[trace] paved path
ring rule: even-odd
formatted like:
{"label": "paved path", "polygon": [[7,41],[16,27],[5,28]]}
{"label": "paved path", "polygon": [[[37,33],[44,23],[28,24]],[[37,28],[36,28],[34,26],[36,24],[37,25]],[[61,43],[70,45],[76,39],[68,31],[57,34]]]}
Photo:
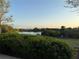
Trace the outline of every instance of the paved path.
{"label": "paved path", "polygon": [[21,59],[19,58],[18,58],[6,55],[0,54],[0,59]]}

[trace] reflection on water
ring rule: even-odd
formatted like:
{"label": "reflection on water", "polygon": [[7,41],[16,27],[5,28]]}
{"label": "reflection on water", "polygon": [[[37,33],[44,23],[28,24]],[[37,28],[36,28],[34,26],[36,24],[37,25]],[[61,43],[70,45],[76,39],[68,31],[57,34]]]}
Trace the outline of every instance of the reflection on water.
{"label": "reflection on water", "polygon": [[41,35],[41,32],[19,32],[19,34],[23,34],[32,35]]}

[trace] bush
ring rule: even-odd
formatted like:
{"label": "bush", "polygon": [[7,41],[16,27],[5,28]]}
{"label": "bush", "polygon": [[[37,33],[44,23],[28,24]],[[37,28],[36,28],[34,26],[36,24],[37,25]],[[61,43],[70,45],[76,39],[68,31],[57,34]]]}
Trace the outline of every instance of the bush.
{"label": "bush", "polygon": [[23,38],[19,35],[15,34],[12,34],[8,33],[10,34],[7,33],[5,34],[0,34],[0,52],[6,54],[12,54],[13,50],[12,51],[13,47],[15,47],[20,44],[18,44],[20,38],[21,39]]}
{"label": "bush", "polygon": [[1,34],[0,37],[0,52],[6,54],[19,57],[27,59],[71,59],[72,54],[71,51],[71,50],[67,44],[58,40],[55,40],[55,38],[46,37],[40,36],[32,36],[26,35],[28,36],[24,35],[22,35],[16,34],[18,35],[14,34]]}
{"label": "bush", "polygon": [[61,33],[59,32],[61,31],[51,30],[45,30],[47,31],[42,31],[42,35],[44,35],[54,37],[59,37]]}
{"label": "bush", "polygon": [[1,25],[1,32],[3,33],[10,32],[14,32],[14,30],[12,26],[8,25]]}

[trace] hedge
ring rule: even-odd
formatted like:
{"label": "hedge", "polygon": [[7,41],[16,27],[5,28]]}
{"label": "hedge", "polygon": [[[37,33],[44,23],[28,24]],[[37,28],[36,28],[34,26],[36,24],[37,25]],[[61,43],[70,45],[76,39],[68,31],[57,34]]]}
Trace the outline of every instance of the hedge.
{"label": "hedge", "polygon": [[52,38],[44,36],[34,36],[26,35],[12,34],[0,34],[0,53],[7,54],[9,55],[18,57],[26,59],[71,59],[72,53],[71,49],[70,48],[65,42],[60,42],[62,41],[57,40],[54,38]]}

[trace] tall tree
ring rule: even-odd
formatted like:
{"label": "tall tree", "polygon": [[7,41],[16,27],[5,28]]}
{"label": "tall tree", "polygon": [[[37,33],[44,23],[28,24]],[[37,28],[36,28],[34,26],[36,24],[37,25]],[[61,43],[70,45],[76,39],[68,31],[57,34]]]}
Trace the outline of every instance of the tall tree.
{"label": "tall tree", "polygon": [[66,7],[70,7],[75,8],[79,7],[79,0],[65,0],[65,1],[67,5]]}
{"label": "tall tree", "polygon": [[[3,18],[6,12],[7,13],[8,12],[9,4],[8,0],[0,0],[0,34],[1,32],[1,25],[4,20]],[[9,18],[5,19],[6,20]]]}

